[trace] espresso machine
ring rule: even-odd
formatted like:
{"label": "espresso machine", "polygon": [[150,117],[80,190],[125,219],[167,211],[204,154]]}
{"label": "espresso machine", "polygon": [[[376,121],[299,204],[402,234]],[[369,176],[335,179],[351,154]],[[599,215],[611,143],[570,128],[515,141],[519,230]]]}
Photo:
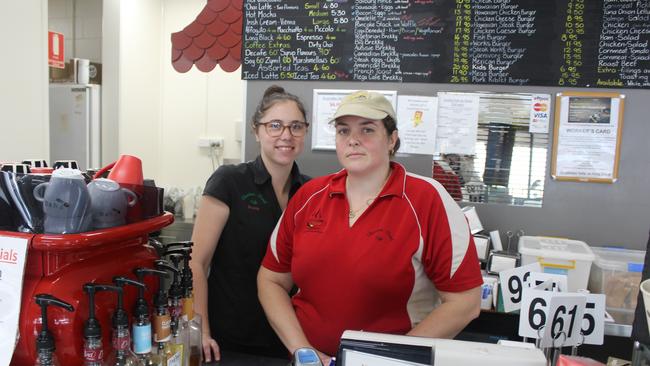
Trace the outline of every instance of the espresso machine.
{"label": "espresso machine", "polygon": [[[18,342],[10,365],[33,365],[36,357],[36,339],[41,328],[41,308],[33,301],[35,294],[49,294],[73,306],[74,312],[54,307],[49,310],[49,329],[56,340],[56,355],[61,364],[74,366],[83,364],[83,324],[88,313],[88,301],[83,289],[84,283],[110,283],[115,275],[134,278],[133,269],[139,267],[153,267],[154,260],[158,259],[158,249],[149,242],[149,234],[158,231],[173,222],[173,215],[169,213],[164,214],[131,224],[76,234],[29,234],[5,231],[0,231],[1,236],[24,238],[29,240],[21,300]],[[102,325],[104,349],[110,349],[111,315],[116,308],[115,295],[110,293],[97,293],[95,301],[95,316]],[[124,307],[129,311],[133,308],[137,295],[137,289],[128,286],[124,291]],[[147,280],[145,295],[149,303],[158,286],[154,280]]]}

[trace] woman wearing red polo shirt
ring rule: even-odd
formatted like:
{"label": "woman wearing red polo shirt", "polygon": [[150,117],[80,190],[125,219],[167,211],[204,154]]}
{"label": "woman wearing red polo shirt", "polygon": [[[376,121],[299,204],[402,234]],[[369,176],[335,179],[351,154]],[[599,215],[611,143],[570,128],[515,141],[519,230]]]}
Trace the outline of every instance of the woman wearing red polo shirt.
{"label": "woman wearing red polo shirt", "polygon": [[[334,116],[337,157],[344,169],[334,174],[314,179],[304,185],[293,197],[273,233],[258,276],[259,298],[271,324],[290,352],[302,347],[312,347],[319,351],[324,362],[336,353],[342,332],[348,329],[444,338],[453,337],[479,314],[481,276],[476,251],[467,223],[459,207],[440,184],[434,180],[409,173],[391,159],[399,145],[395,113],[389,101],[379,93],[360,91],[345,97]],[[292,299],[287,294],[294,284],[300,289]]]}

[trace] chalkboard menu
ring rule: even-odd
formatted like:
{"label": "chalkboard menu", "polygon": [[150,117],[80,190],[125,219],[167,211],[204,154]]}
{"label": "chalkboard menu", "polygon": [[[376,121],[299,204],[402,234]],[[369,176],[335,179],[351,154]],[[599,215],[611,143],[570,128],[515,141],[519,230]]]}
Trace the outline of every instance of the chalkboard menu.
{"label": "chalkboard menu", "polygon": [[531,85],[629,88],[650,88],[650,0],[350,0],[296,1],[292,0],[244,0],[242,78],[249,80],[329,80]]}

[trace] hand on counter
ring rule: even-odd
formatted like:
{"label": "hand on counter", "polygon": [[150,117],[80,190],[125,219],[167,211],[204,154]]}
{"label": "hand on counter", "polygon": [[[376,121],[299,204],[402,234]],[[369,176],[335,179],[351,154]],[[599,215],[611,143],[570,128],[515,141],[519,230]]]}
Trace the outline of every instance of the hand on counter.
{"label": "hand on counter", "polygon": [[204,362],[220,361],[221,357],[220,350],[218,343],[211,337],[203,333],[202,341],[203,347]]}

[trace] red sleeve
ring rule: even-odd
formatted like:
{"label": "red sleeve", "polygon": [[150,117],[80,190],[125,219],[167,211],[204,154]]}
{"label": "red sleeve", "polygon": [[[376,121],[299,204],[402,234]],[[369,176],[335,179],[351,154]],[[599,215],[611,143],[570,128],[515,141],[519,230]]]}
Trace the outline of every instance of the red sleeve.
{"label": "red sleeve", "polygon": [[[431,216],[428,222],[428,233],[424,237],[425,241],[422,260],[427,274],[439,290],[449,292],[462,292],[480,286],[483,282],[480,270],[480,266],[474,242],[466,219],[459,206],[453,201],[444,203],[440,199],[431,210]],[[451,200],[451,196],[446,199]]]}

